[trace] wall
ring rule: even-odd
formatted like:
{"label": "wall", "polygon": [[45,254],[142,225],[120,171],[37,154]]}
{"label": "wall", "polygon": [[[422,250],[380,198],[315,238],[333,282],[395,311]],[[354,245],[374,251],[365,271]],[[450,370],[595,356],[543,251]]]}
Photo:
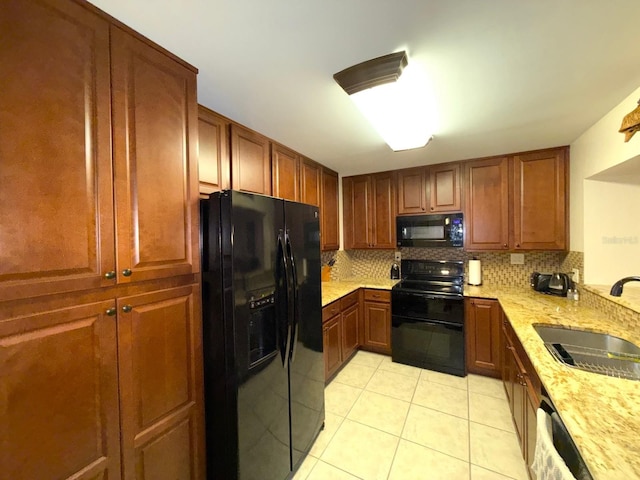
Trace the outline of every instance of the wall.
{"label": "wall", "polygon": [[[585,252],[585,283],[608,283],[620,277],[624,265],[631,261],[639,263],[630,267],[640,272],[640,245],[636,245],[631,259],[627,248],[610,248],[597,240],[608,234],[601,225],[611,226],[607,219],[610,212],[625,210],[625,216],[635,219],[637,215],[629,217],[640,200],[640,186],[625,190],[623,199],[618,193],[617,187],[609,187],[593,180],[603,171],[632,160],[640,154],[640,133],[635,135],[629,142],[625,144],[623,134],[618,132],[624,116],[634,109],[640,96],[640,87],[600,120],[571,144],[570,187],[570,228],[571,250]],[[627,236],[625,231],[614,234]],[[610,266],[605,270],[601,270],[605,265]],[[620,266],[619,273],[616,266]]]}

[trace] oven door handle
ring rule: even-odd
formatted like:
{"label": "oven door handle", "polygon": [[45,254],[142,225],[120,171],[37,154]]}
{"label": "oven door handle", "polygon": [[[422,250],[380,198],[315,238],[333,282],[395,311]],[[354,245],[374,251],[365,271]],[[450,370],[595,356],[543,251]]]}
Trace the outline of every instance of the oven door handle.
{"label": "oven door handle", "polygon": [[397,327],[404,323],[409,323],[422,324],[439,327],[447,327],[462,330],[464,329],[464,324],[430,319],[424,319],[412,317],[398,316],[392,316],[392,326]]}
{"label": "oven door handle", "polygon": [[[456,294],[447,295],[441,294],[429,294],[419,290],[403,289],[405,290],[397,290],[395,293],[402,296],[417,297],[430,300],[436,299],[455,300],[463,300],[463,296]],[[392,293],[392,301],[393,299],[393,291]]]}

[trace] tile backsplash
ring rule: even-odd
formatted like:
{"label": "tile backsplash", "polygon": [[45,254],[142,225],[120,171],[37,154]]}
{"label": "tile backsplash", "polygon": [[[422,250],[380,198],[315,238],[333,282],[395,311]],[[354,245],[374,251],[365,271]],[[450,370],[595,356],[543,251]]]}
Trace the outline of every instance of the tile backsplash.
{"label": "tile backsplash", "polygon": [[[583,272],[583,252],[524,252],[524,265],[511,265],[510,253],[494,252],[489,253],[477,252],[467,252],[461,249],[439,249],[405,248],[400,250],[403,259],[455,260],[465,262],[465,272],[468,267],[468,260],[474,258],[481,260],[483,282],[498,285],[524,285],[528,284],[530,274],[534,271],[551,273],[555,271],[570,272],[572,268],[578,268]],[[331,273],[331,279],[336,280],[351,277],[389,278],[390,268],[394,261],[394,252],[390,250],[347,250],[349,251],[326,252],[322,254],[322,261],[325,265],[331,258],[335,258],[336,262]]]}

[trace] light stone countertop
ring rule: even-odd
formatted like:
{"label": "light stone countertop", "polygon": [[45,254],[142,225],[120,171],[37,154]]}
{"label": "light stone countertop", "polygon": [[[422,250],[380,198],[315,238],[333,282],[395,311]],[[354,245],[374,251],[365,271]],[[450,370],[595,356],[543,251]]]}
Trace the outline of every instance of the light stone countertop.
{"label": "light stone countertop", "polygon": [[602,313],[565,298],[546,295],[524,288],[482,286],[478,287],[466,287],[465,296],[498,299],[547,391],[595,479],[602,480],[640,479],[640,382],[586,372],[569,367],[556,361],[545,348],[543,342],[531,325],[537,323],[552,324],[610,333],[640,345],[640,331],[630,331],[610,320]]}
{"label": "light stone countertop", "polygon": [[353,277],[338,281],[322,282],[321,286],[322,290],[322,305],[323,307],[336,300],[360,288],[366,288],[390,290],[400,280],[395,280],[376,278],[357,278]]}

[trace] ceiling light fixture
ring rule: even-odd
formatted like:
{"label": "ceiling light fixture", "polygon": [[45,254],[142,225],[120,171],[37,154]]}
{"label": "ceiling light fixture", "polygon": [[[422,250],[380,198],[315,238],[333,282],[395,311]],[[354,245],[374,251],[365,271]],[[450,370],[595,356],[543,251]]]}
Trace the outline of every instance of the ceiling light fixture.
{"label": "ceiling light fixture", "polygon": [[432,138],[434,122],[434,106],[429,97],[428,81],[416,65],[409,65],[406,52],[401,51],[363,62],[336,73],[334,78],[378,132],[387,144],[395,151],[424,147]]}

